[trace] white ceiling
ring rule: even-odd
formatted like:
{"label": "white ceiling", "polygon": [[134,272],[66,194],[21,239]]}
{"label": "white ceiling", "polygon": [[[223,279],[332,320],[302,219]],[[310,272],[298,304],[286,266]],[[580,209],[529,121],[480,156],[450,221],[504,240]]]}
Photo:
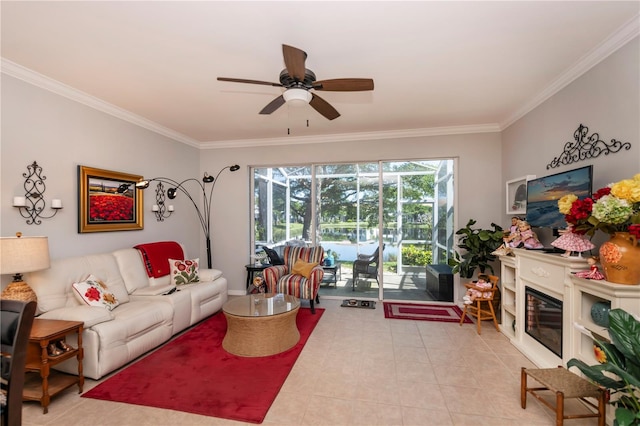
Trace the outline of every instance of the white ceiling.
{"label": "white ceiling", "polygon": [[[638,34],[640,1],[465,2],[451,1],[409,2],[387,1],[330,2],[280,1],[275,2],[179,1],[101,2],[1,1],[1,47],[3,71],[103,109],[198,147],[237,146],[284,139],[368,135],[372,132],[402,133],[459,132],[465,126],[476,131],[502,129]],[[284,67],[281,44],[288,44],[308,52],[306,67],[315,72],[318,80],[347,77],[374,78],[374,92],[321,92],[321,96],[342,114],[331,122],[307,106],[300,108],[284,106],[269,116],[257,113],[282,92],[281,88],[216,81],[218,76],[278,82],[279,73]]]}

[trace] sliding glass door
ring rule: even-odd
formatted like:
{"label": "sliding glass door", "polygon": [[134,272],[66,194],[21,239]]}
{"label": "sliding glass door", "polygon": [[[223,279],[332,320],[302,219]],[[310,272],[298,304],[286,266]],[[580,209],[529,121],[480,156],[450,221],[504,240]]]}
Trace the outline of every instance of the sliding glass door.
{"label": "sliding glass door", "polygon": [[321,297],[408,300],[431,300],[431,295],[426,290],[426,265],[433,263],[446,263],[453,246],[453,160],[427,160],[362,163],[349,163],[253,168],[253,218],[254,226],[253,245],[258,252],[263,245],[282,252],[286,244],[322,245],[326,252],[325,279],[320,290]]}

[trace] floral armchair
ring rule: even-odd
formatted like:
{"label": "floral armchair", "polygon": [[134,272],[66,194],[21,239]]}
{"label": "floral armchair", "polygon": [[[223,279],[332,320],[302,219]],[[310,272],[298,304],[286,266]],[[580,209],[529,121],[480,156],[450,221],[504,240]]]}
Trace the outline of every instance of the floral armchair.
{"label": "floral armchair", "polygon": [[284,265],[277,265],[266,268],[263,273],[268,292],[288,294],[301,299],[309,299],[311,312],[315,314],[314,302],[319,303],[318,291],[324,275],[324,271],[322,267],[322,263],[324,255],[324,249],[320,246],[308,247],[286,246],[283,255]]}

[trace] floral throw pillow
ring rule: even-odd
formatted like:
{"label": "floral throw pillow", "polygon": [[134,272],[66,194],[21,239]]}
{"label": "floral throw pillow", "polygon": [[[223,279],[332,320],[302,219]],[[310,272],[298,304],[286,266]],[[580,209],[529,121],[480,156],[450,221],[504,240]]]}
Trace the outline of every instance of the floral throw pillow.
{"label": "floral throw pillow", "polygon": [[171,282],[177,286],[185,284],[194,283],[199,282],[199,258],[195,259],[187,259],[185,260],[169,259],[170,272]]}
{"label": "floral throw pillow", "polygon": [[102,281],[98,279],[95,276],[91,275],[84,281],[72,284],[72,287],[77,299],[82,303],[91,306],[107,308],[108,310],[112,310],[119,305],[119,303],[115,295],[109,291],[107,285]]}

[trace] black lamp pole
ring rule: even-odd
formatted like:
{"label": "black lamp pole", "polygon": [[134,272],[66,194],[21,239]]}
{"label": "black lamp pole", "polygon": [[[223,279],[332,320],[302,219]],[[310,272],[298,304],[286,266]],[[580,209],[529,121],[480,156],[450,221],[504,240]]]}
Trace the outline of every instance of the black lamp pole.
{"label": "black lamp pole", "polygon": [[[158,177],[136,183],[136,188],[146,189],[152,181],[158,181],[171,186],[167,191],[167,195],[169,199],[175,199],[177,195],[178,190],[184,194],[191,202],[195,209],[206,239],[207,260],[208,268],[212,268],[210,223],[211,215],[211,205],[212,193],[219,176],[224,170],[228,169],[232,172],[239,170],[240,165],[227,166],[221,169],[214,178],[205,172],[201,182],[195,178],[191,178],[178,182],[172,179],[164,177]],[[197,202],[184,186],[187,182],[195,182],[199,187],[202,193],[203,203],[203,210],[200,209]],[[206,184],[212,183],[208,195],[206,191]]]}

